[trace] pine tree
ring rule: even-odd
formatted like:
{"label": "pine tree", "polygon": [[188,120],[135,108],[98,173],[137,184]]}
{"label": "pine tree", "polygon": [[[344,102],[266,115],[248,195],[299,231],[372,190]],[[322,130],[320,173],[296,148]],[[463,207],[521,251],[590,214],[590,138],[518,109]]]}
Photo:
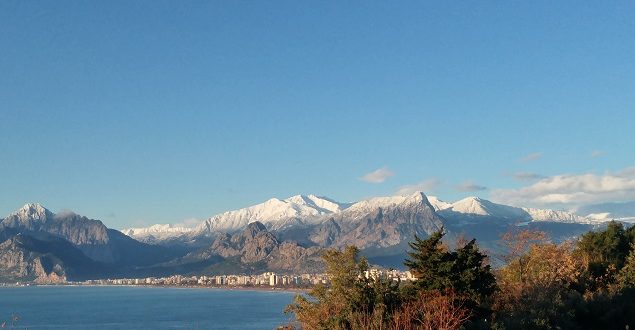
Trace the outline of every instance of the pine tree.
{"label": "pine tree", "polygon": [[496,289],[496,282],[490,266],[485,263],[487,256],[480,252],[474,239],[455,251],[449,251],[444,248],[441,241],[444,235],[443,229],[432,234],[425,240],[415,236],[415,241],[408,244],[412,250],[408,253],[409,257],[404,263],[410,270],[416,278],[415,285],[419,290],[441,290],[450,289],[460,294],[468,296],[472,301],[479,303],[494,293]]}
{"label": "pine tree", "polygon": [[458,292],[466,294],[473,301],[480,303],[487,297],[491,296],[496,290],[496,280],[491,271],[491,266],[486,263],[486,255],[480,252],[474,239],[464,246],[452,253],[454,261],[452,272],[455,276],[452,280],[453,288]]}
{"label": "pine tree", "polygon": [[429,290],[439,290],[447,288],[451,286],[448,275],[451,271],[452,266],[452,262],[449,258],[449,254],[443,248],[441,240],[444,235],[442,229],[430,235],[426,240],[419,238],[416,234],[414,241],[408,243],[412,251],[407,253],[410,258],[405,260],[404,265],[408,267],[413,276],[417,279],[414,284],[418,289]]}

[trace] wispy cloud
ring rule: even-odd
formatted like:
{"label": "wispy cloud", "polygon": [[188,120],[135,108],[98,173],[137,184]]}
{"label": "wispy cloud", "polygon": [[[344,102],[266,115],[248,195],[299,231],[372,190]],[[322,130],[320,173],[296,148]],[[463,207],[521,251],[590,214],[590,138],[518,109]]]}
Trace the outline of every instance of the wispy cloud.
{"label": "wispy cloud", "polygon": [[399,187],[395,194],[398,195],[409,195],[414,193],[418,191],[427,192],[434,191],[440,184],[440,180],[435,178],[423,181],[410,185],[406,185]]}
{"label": "wispy cloud", "polygon": [[593,150],[591,153],[591,157],[596,158],[603,156],[605,153],[603,151],[599,150]]}
{"label": "wispy cloud", "polygon": [[599,175],[594,173],[566,174],[546,177],[530,185],[517,189],[499,189],[492,192],[491,197],[494,201],[515,205],[524,205],[570,207],[575,207],[583,204],[631,200],[635,200],[635,167],[630,167],[614,173],[609,172]]}
{"label": "wispy cloud", "polygon": [[518,172],[513,174],[514,179],[518,180],[519,181],[532,181],[540,179],[545,178],[545,176],[535,173],[529,172]]}
{"label": "wispy cloud", "polygon": [[526,162],[530,162],[538,160],[542,157],[543,153],[541,152],[536,152],[527,155],[521,158],[521,161]]}
{"label": "wispy cloud", "polygon": [[396,174],[387,167],[383,167],[376,170],[366,174],[359,179],[361,180],[370,183],[376,184],[381,183],[385,181],[390,177],[394,176]]}
{"label": "wispy cloud", "polygon": [[489,189],[485,186],[477,184],[472,181],[467,181],[457,186],[457,190],[464,192],[473,192],[486,190]]}
{"label": "wispy cloud", "polygon": [[56,217],[61,218],[62,218],[73,216],[77,214],[73,211],[69,209],[62,209],[56,213]]}

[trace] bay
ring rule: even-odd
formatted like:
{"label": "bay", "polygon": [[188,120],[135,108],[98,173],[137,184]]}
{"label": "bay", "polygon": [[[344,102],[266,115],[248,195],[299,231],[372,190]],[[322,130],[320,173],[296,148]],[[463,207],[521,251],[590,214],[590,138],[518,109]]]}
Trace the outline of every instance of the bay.
{"label": "bay", "polygon": [[283,312],[285,306],[291,302],[295,292],[235,290],[204,288],[178,288],[95,286],[38,286],[36,287],[0,287],[0,325],[5,320],[9,326],[12,313],[20,316],[15,329],[273,329],[288,322],[288,317]]}

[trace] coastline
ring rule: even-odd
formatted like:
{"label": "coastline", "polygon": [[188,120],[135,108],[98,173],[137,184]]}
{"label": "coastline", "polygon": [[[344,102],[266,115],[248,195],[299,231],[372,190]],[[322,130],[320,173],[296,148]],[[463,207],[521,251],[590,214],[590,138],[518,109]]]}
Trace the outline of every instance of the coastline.
{"label": "coastline", "polygon": [[155,288],[159,289],[163,288],[182,289],[206,289],[213,290],[236,291],[246,291],[269,292],[295,293],[297,294],[310,292],[310,288],[292,288],[270,287],[253,287],[237,286],[233,287],[225,286],[208,286],[186,285],[130,285],[124,284],[120,285],[98,284],[86,284],[70,283],[66,284],[62,283],[56,284],[42,284],[30,283],[28,284],[18,285],[12,284],[0,285],[0,288],[44,287],[117,287],[140,288]]}

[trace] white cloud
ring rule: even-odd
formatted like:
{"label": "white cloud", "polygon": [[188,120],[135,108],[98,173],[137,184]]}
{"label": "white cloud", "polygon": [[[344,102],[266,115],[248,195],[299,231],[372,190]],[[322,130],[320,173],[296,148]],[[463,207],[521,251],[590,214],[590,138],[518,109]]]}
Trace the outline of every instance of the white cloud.
{"label": "white cloud", "polygon": [[440,185],[440,181],[435,178],[427,180],[421,182],[409,185],[406,185],[399,187],[395,194],[398,195],[409,195],[415,193],[413,192],[421,191],[426,193],[432,191],[436,190],[436,188]]}
{"label": "white cloud", "polygon": [[630,200],[635,200],[635,167],[630,167],[615,173],[608,172],[602,175],[591,173],[558,175],[544,178],[530,185],[517,189],[498,189],[491,193],[492,200],[506,204],[528,206],[526,205],[543,206],[555,206],[572,208],[583,204]]}
{"label": "white cloud", "polygon": [[536,173],[528,172],[518,172],[513,174],[513,176],[516,180],[521,181],[532,181],[544,178],[544,176]]}
{"label": "white cloud", "polygon": [[593,150],[591,153],[591,157],[596,158],[600,157],[604,155],[604,152],[600,150]]}
{"label": "white cloud", "polygon": [[67,209],[63,209],[59,211],[58,211],[55,216],[58,218],[63,218],[73,216],[77,215],[76,214],[74,211]]}
{"label": "white cloud", "polygon": [[487,190],[488,188],[484,186],[480,185],[477,184],[472,181],[467,181],[455,187],[460,191],[465,192],[473,192]]}
{"label": "white cloud", "polygon": [[538,160],[542,157],[543,153],[541,152],[537,152],[526,155],[522,159],[521,157],[521,161],[526,162],[530,162]]}
{"label": "white cloud", "polygon": [[390,177],[394,176],[396,174],[387,168],[389,167],[383,167],[381,168],[366,174],[359,179],[361,180],[370,183],[379,184],[377,183],[382,183]]}

